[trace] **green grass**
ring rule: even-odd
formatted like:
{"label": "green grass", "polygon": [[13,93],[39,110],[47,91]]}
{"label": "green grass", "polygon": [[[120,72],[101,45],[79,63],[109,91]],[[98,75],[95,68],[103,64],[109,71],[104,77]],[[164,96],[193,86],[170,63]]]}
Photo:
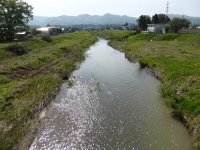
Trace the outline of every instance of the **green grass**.
{"label": "green grass", "polygon": [[179,35],[181,34],[165,34],[163,35],[162,36],[162,40],[165,41],[171,41],[176,39],[181,36]]}
{"label": "green grass", "polygon": [[[119,36],[116,38],[112,38],[111,37],[109,44],[114,47],[120,50],[124,51],[127,58],[132,61],[136,61],[140,63],[142,67],[148,66],[154,70],[159,70],[162,72],[161,81],[162,83],[159,89],[160,92],[169,107],[173,108],[173,112],[181,118],[187,116],[190,125],[188,129],[193,131],[195,140],[194,147],[196,149],[200,149],[200,134],[199,130],[200,122],[200,34],[139,34],[130,36],[124,40],[117,40],[121,37],[122,31],[105,31],[104,30],[105,34],[99,34],[103,37],[108,38],[108,34],[110,35],[115,34],[116,37],[118,32]],[[124,34],[128,34],[125,31]],[[103,32],[99,32],[98,34]]]}
{"label": "green grass", "polygon": [[148,41],[157,36],[156,34],[138,34],[134,36],[130,36],[128,39],[129,42],[135,42],[133,41],[143,40]]}
{"label": "green grass", "polygon": [[13,146],[17,144],[20,139],[30,130],[31,124],[29,123],[34,114],[42,109],[54,98],[57,93],[60,86],[64,78],[68,78],[73,70],[76,69],[77,62],[81,62],[85,57],[85,52],[89,46],[93,44],[97,39],[97,37],[89,32],[77,32],[73,33],[63,35],[52,36],[52,42],[47,42],[42,40],[41,37],[35,37],[27,41],[17,43],[21,45],[28,49],[28,53],[21,56],[18,56],[11,52],[6,51],[6,47],[10,44],[9,43],[5,43],[0,44],[0,114],[0,149],[12,149]]}
{"label": "green grass", "polygon": [[134,35],[135,32],[133,31],[126,31],[112,30],[105,30],[97,32],[98,37],[99,36],[103,36],[105,39],[110,40],[115,40],[122,41],[126,40],[129,36]]}
{"label": "green grass", "polygon": [[6,77],[2,76],[0,76],[0,85],[6,84],[10,82],[10,79]]}

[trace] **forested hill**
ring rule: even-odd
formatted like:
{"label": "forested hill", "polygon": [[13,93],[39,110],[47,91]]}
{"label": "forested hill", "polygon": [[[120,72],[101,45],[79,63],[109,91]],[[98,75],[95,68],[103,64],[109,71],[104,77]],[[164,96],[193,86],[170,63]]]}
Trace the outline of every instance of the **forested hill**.
{"label": "forested hill", "polygon": [[30,21],[29,24],[30,25],[46,25],[48,24],[53,25],[57,24],[58,25],[67,25],[84,24],[124,24],[127,22],[131,24],[136,24],[136,22],[137,18],[133,17],[130,17],[125,15],[121,16],[117,15],[113,15],[108,13],[102,16],[94,15],[93,16],[86,14],[81,15],[77,16],[67,16],[65,15],[57,17],[48,17],[34,16],[34,20]]}
{"label": "forested hill", "polygon": [[[107,13],[108,14],[106,14],[102,16],[96,15],[92,15],[84,14],[77,16],[70,16],[64,15],[56,17],[50,17],[38,16],[34,16],[34,19],[28,23],[30,24],[28,25],[35,25],[46,26],[47,24],[54,25],[66,25],[85,24],[125,24],[126,22],[130,24],[136,24],[137,17],[130,17],[125,15],[121,16],[119,15],[115,15]],[[194,17],[185,15],[169,14],[169,18],[171,18],[171,19],[175,17],[181,18],[183,17],[191,21],[193,25],[194,24],[200,24],[200,17]],[[151,15],[150,17],[152,17]]]}
{"label": "forested hill", "polygon": [[168,15],[170,19],[174,18],[175,17],[180,18],[184,18],[189,20],[189,22],[190,20],[192,24],[200,25],[200,15],[199,17],[195,17],[189,16],[183,14],[183,15],[174,14],[170,14]]}

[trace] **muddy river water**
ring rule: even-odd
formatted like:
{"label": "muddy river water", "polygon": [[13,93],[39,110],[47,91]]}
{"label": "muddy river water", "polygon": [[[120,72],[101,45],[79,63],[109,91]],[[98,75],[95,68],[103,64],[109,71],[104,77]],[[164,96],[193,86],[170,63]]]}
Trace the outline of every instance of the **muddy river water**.
{"label": "muddy river water", "polygon": [[63,83],[59,93],[54,101],[50,105],[46,113],[48,120],[42,130],[34,141],[30,149],[33,150],[43,149],[62,150],[77,150],[81,149],[86,150],[90,149],[109,150],[163,150],[192,150],[192,144],[191,139],[185,127],[178,121],[172,117],[170,111],[166,107],[158,91],[158,87],[161,82],[155,78],[145,70],[140,68],[138,64],[131,63],[126,59],[124,54],[114,49],[108,45],[106,40],[99,38],[97,43],[90,47],[86,54],[87,56],[86,60],[82,62],[79,69],[73,72],[70,79],[73,81],[73,86],[69,87],[67,83]]}

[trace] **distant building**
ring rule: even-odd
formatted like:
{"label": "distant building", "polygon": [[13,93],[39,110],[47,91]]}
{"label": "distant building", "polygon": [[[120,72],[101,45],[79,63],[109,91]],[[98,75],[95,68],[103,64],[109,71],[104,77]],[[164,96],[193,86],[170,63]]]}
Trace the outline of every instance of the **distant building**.
{"label": "distant building", "polygon": [[122,30],[128,30],[128,26],[122,26]]}
{"label": "distant building", "polygon": [[24,40],[28,39],[28,35],[27,37],[28,32],[17,32],[16,35],[17,40]]}
{"label": "distant building", "polygon": [[42,34],[50,36],[53,35],[58,35],[58,32],[56,27],[40,27],[42,28],[38,28],[35,30],[42,32]]}
{"label": "distant building", "polygon": [[161,23],[157,24],[147,24],[147,32],[154,33],[165,33],[165,27],[164,29],[165,24]]}

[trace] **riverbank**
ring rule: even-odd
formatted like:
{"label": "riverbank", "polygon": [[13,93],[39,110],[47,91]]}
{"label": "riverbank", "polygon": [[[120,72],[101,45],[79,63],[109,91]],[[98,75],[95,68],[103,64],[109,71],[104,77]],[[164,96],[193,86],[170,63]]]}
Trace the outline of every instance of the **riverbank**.
{"label": "riverbank", "polygon": [[[18,45],[13,45],[14,43],[6,43],[0,44],[0,119],[0,149],[11,149],[25,136],[27,132],[34,130],[36,133],[37,127],[32,129],[32,124],[37,121],[39,114],[55,97],[63,80],[67,80],[72,71],[78,67],[78,63],[85,59],[85,55],[84,54],[87,48],[97,40],[97,37],[88,32],[76,32],[68,34],[56,36],[52,36],[52,41],[46,41],[41,39],[41,37],[35,37],[27,41],[17,43]],[[12,52],[7,50],[8,45],[12,45]],[[21,47],[20,50],[16,48]]]}
{"label": "riverbank", "polygon": [[200,149],[200,104],[200,88],[200,68],[199,70],[200,62],[200,35],[198,34],[143,34],[133,35],[133,31],[124,31],[106,30],[104,31],[98,31],[97,35],[110,40],[109,44],[113,47],[121,51],[125,52],[126,57],[133,62],[139,62],[142,67],[146,67],[152,70],[158,79],[159,78],[161,80],[162,84],[159,88],[160,93],[165,99],[166,104],[173,110],[173,115],[182,121],[191,133],[194,141],[194,149]]}

